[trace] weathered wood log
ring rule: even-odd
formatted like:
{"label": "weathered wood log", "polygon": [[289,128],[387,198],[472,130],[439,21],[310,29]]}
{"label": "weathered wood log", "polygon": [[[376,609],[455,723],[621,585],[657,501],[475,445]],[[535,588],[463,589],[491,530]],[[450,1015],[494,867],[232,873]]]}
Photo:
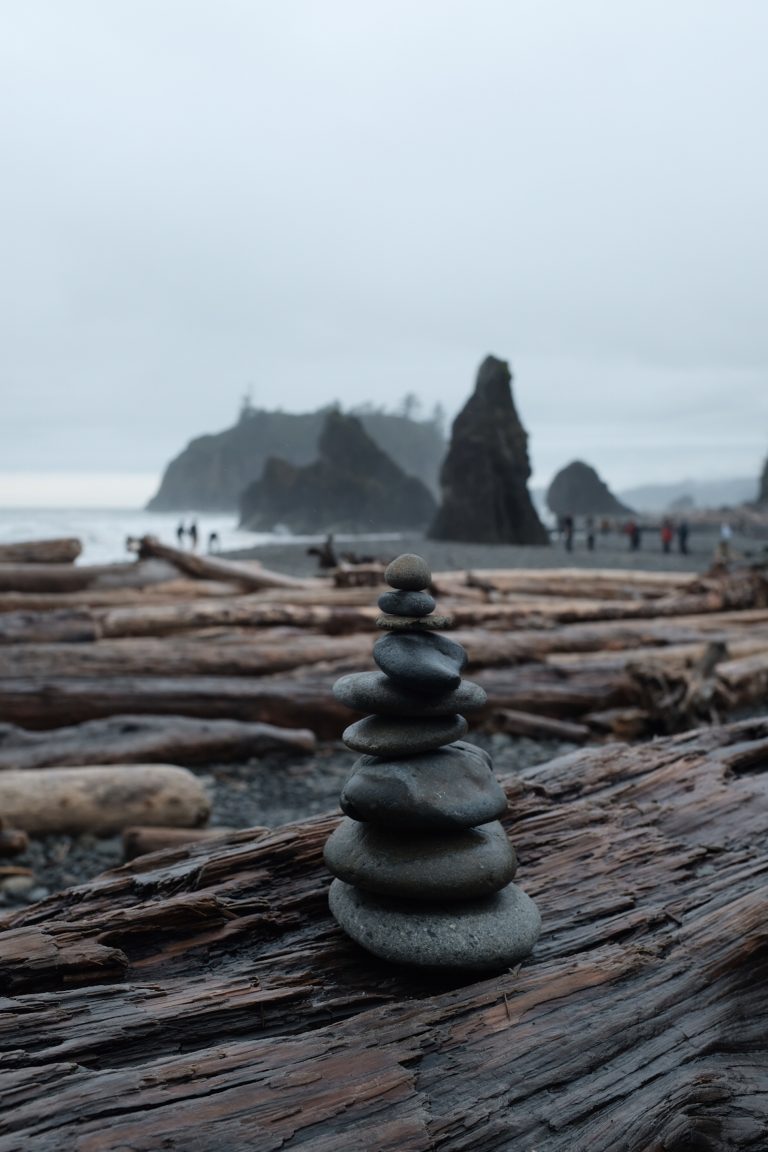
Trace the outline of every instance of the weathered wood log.
{"label": "weathered wood log", "polygon": [[205,822],[210,814],[210,805],[203,788],[195,776],[186,769],[174,766],[153,764],[124,766],[47,768],[31,773],[11,770],[0,774],[0,810],[9,823],[30,833],[41,834],[58,832],[108,834],[137,823],[195,827]]}
{"label": "weathered wood log", "polygon": [[181,550],[162,543],[153,536],[143,536],[139,542],[141,557],[162,559],[174,565],[178,570],[194,577],[238,583],[254,591],[272,587],[289,588],[310,588],[317,583],[323,586],[319,578],[303,579],[265,569],[258,561],[232,561]]}
{"label": "weathered wood log", "polygon": [[222,844],[203,844],[147,857],[14,915],[0,935],[0,974],[7,997],[0,1023],[0,1090],[8,1104],[0,1116],[0,1152],[176,1148],[194,1152],[268,1150],[414,1152],[504,1152],[514,1148],[553,1152],[734,1152],[765,1147],[768,1134],[768,1059],[764,1038],[768,999],[768,721],[759,721],[631,747],[592,748],[529,770],[506,783],[512,806],[506,824],[522,858],[518,880],[541,908],[544,929],[535,953],[521,968],[486,978],[444,978],[383,964],[346,939],[329,916],[322,846],[336,818],[294,824],[255,839],[245,830]]}
{"label": "weathered wood log", "polygon": [[160,636],[209,627],[266,627],[285,626],[320,629],[329,634],[344,634],[372,628],[378,613],[376,607],[337,606],[317,604],[283,603],[249,596],[214,602],[194,602],[118,608],[96,613],[104,636],[115,638],[138,636]]}
{"label": "weathered wood log", "polygon": [[74,608],[44,612],[10,612],[0,614],[0,645],[26,643],[63,644],[92,642],[99,638],[102,629],[88,609]]}
{"label": "weathered wood log", "polygon": [[184,600],[233,597],[240,595],[240,589],[235,585],[209,581],[194,581],[184,578],[178,578],[137,587],[103,587],[98,584],[73,592],[0,592],[0,612],[35,612],[44,613],[65,609],[88,609],[133,606],[176,604]]}
{"label": "weathered wood log", "polygon": [[73,563],[82,552],[82,545],[79,539],[70,537],[0,544],[0,563],[20,563],[24,564],[37,563]]}
{"label": "weathered wood log", "polygon": [[119,715],[108,719],[93,720],[74,727],[57,728],[52,731],[35,732],[5,724],[0,725],[0,770],[28,770],[53,766],[83,766],[97,764],[167,763],[190,765],[232,760],[245,760],[275,752],[285,752],[294,756],[310,753],[316,748],[314,733],[304,728],[281,728],[261,723],[247,723],[229,720],[209,720],[180,716]]}
{"label": "weathered wood log", "polygon": [[21,676],[37,677],[130,676],[138,675],[181,676],[193,675],[263,676],[307,667],[325,661],[349,660],[354,664],[370,664],[374,635],[364,633],[332,638],[303,630],[273,629],[262,631],[254,638],[246,638],[231,629],[226,632],[190,638],[103,640],[97,643],[79,645],[47,643],[0,645],[0,679]]}
{"label": "weathered wood log", "polygon": [[[129,861],[141,856],[194,843],[222,840],[236,831],[232,828],[222,827],[196,828],[186,828],[155,826],[134,826],[123,829],[124,859]],[[266,833],[269,829],[250,828],[249,832],[255,837],[259,831]]]}
{"label": "weathered wood log", "polygon": [[[49,729],[104,717],[135,713],[256,721],[289,728],[309,726],[321,738],[337,739],[352,717],[348,709],[334,700],[331,690],[339,669],[318,670],[311,668],[302,675],[254,678],[228,676],[71,678],[0,678],[0,714],[10,723],[30,728]],[[639,702],[634,680],[620,670],[578,669],[571,671],[534,664],[516,667],[480,670],[474,677],[489,694],[486,708],[471,718],[479,723],[498,709],[509,708],[574,719],[585,713]]]}
{"label": "weathered wood log", "polygon": [[526,736],[536,739],[552,739],[580,744],[589,739],[593,732],[588,725],[555,719],[544,715],[499,708],[491,717],[491,723],[494,731]]}
{"label": "weathered wood log", "polygon": [[156,561],[95,565],[0,563],[0,593],[66,593],[79,592],[92,587],[119,589],[138,588],[170,580],[175,573],[174,568]]}

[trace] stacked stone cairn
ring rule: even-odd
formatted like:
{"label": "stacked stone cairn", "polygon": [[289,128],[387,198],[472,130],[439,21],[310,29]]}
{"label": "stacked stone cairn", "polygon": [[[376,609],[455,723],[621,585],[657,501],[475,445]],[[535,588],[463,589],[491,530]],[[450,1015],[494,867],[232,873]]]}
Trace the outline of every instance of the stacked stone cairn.
{"label": "stacked stone cairn", "polygon": [[428,590],[432,578],[423,558],[409,554],[398,557],[386,568],[385,579],[392,589],[377,601],[383,613],[376,623],[386,634],[374,644],[373,654],[380,671],[346,675],[333,685],[336,698],[357,712],[370,713],[346,729],[342,738],[349,747],[362,753],[343,789],[340,804],[347,816],[325,844],[325,862],[335,877],[328,894],[331,911],[344,931],[367,950],[391,962],[447,969],[502,970],[531,953],[540,932],[540,918],[535,903],[513,882],[517,858],[499,819],[507,810],[506,796],[494,775],[488,754],[462,739],[468,728],[462,713],[483,707],[487,697],[480,686],[460,678],[467,661],[463,647],[436,631],[450,626],[451,620],[434,615],[435,602]]}

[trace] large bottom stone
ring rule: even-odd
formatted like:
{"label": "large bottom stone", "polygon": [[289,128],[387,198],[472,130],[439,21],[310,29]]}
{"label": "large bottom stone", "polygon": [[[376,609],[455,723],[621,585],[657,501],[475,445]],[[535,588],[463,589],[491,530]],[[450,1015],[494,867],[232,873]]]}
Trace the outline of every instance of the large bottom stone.
{"label": "large bottom stone", "polygon": [[449,833],[418,833],[397,831],[345,818],[326,842],[324,853],[326,865],[337,878],[374,893],[421,901],[461,901],[480,898],[500,890],[513,879],[517,864],[515,853],[502,825],[498,821]]}
{"label": "large bottom stone", "polygon": [[332,882],[329,893],[330,910],[342,929],[365,949],[387,961],[425,967],[466,970],[501,970],[518,962],[531,953],[540,933],[540,915],[534,902],[514,882],[492,896],[461,905],[419,904],[366,893],[337,879]]}

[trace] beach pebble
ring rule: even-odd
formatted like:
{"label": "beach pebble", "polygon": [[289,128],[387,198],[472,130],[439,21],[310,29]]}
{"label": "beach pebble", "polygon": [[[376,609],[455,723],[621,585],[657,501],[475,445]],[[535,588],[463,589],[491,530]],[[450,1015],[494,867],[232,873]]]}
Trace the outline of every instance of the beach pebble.
{"label": "beach pebble", "polygon": [[467,655],[461,645],[446,637],[429,633],[391,633],[382,637],[374,644],[373,655],[375,662],[386,675],[401,686],[425,693],[439,692],[458,687],[462,673],[467,663]]}
{"label": "beach pebble", "polygon": [[471,681],[465,680],[456,688],[440,694],[428,696],[417,694],[396,685],[382,672],[350,673],[336,681],[333,687],[333,694],[337,700],[355,711],[383,715],[410,717],[422,716],[426,717],[445,716],[460,712],[476,711],[486,704],[487,696],[483,688]]}
{"label": "beach pebble", "polygon": [[448,629],[453,627],[453,617],[434,614],[422,617],[415,617],[388,615],[383,615],[376,618],[376,628],[397,632],[418,632]]}
{"label": "beach pebble", "polygon": [[399,556],[388,565],[384,574],[385,582],[393,588],[408,591],[420,591],[427,588],[431,581],[431,573],[425,561],[418,555],[406,553]]}
{"label": "beach pebble", "polygon": [[386,757],[405,757],[432,750],[460,739],[467,733],[468,724],[462,715],[427,719],[414,719],[368,716],[349,726],[341,737],[346,745],[356,751],[370,755]]}
{"label": "beach pebble", "polygon": [[436,602],[433,597],[426,592],[420,591],[387,591],[378,598],[378,606],[383,613],[412,618],[426,616],[433,612],[436,606]]}
{"label": "beach pebble", "polygon": [[507,810],[507,798],[491,769],[489,756],[477,748],[461,741],[434,751],[403,760],[385,760],[365,755],[356,762],[353,772],[342,790],[340,802],[343,811],[355,820],[374,822],[394,829],[434,831],[471,827],[499,819]]}
{"label": "beach pebble", "polygon": [[532,900],[514,882],[491,896],[463,904],[423,903],[416,910],[409,901],[375,895],[334,879],[329,894],[330,910],[340,926],[353,940],[372,953],[390,962],[447,969],[498,971],[516,964],[531,952],[539,936],[541,924],[539,912]]}
{"label": "beach pebble", "polygon": [[448,834],[415,835],[345,819],[326,842],[324,853],[326,865],[333,874],[346,882],[375,893],[419,900],[462,900],[478,898],[497,891],[510,882],[516,871],[515,853],[501,824],[497,822]]}

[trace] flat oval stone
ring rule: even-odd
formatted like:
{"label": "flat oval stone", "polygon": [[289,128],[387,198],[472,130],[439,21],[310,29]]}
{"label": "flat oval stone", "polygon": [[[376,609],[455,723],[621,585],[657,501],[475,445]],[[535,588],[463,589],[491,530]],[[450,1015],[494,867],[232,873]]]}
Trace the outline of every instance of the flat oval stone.
{"label": "flat oval stone", "polygon": [[483,826],[450,833],[417,834],[386,829],[377,825],[360,823],[345,818],[325,844],[324,857],[328,869],[338,878],[353,885],[375,893],[420,901],[427,900],[453,901],[472,899],[496,892],[512,880],[517,866],[516,856],[502,825],[498,821]]}
{"label": "flat oval stone", "polygon": [[459,686],[462,672],[467,665],[467,655],[462,646],[447,637],[428,633],[391,633],[377,640],[373,648],[373,656],[376,663],[387,676],[401,686],[423,693],[441,692]]}
{"label": "flat oval stone", "polygon": [[376,716],[368,716],[349,726],[342,735],[342,740],[353,750],[376,756],[397,758],[418,754],[452,743],[465,735],[468,727],[463,715],[427,719],[413,719]]}
{"label": "flat oval stone", "polygon": [[333,684],[333,695],[340,702],[358,712],[392,716],[421,716],[426,717],[447,716],[460,712],[477,711],[487,703],[487,694],[482,687],[468,680],[459,683],[459,687],[437,695],[426,696],[402,688],[395,684],[382,672],[348,673]]}
{"label": "flat oval stone", "polygon": [[342,789],[340,801],[342,810],[353,819],[405,830],[445,830],[478,826],[500,818],[507,811],[508,803],[505,793],[492,771],[488,755],[472,745],[458,742],[428,753],[401,760],[386,760],[364,755],[356,762],[351,775]]}
{"label": "flat oval stone", "polygon": [[417,555],[405,553],[399,556],[388,565],[384,573],[384,581],[393,588],[410,591],[420,591],[427,588],[431,582],[431,572],[423,558]]}
{"label": "flat oval stone", "polygon": [[474,901],[447,905],[443,903],[421,904],[366,892],[336,879],[330,884],[329,909],[339,925],[353,940],[373,954],[389,962],[445,969],[485,971],[499,971],[514,965],[532,952],[541,930],[540,916],[534,901],[513,882],[493,895]]}
{"label": "flat oval stone", "polygon": [[377,628],[395,632],[417,632],[441,630],[446,630],[452,628],[454,622],[453,617],[433,614],[428,616],[418,617],[384,615],[377,617],[375,623]]}
{"label": "flat oval stone", "polygon": [[433,612],[436,606],[436,602],[433,597],[426,592],[420,591],[402,591],[396,590],[383,593],[378,600],[378,606],[384,613],[411,618],[417,618],[426,616]]}

